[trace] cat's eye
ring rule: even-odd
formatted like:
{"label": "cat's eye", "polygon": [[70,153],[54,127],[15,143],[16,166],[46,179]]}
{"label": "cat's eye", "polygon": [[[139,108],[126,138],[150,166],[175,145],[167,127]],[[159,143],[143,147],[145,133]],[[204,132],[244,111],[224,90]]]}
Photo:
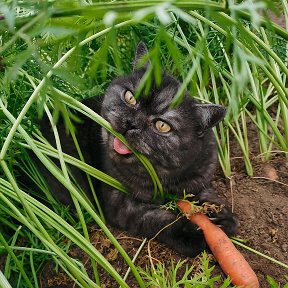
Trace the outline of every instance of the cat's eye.
{"label": "cat's eye", "polygon": [[160,120],[158,120],[155,124],[155,126],[158,131],[162,133],[167,133],[171,131],[171,126],[165,122]]}
{"label": "cat's eye", "polygon": [[124,95],[124,98],[125,102],[133,106],[135,106],[137,103],[136,99],[131,91],[127,90]]}

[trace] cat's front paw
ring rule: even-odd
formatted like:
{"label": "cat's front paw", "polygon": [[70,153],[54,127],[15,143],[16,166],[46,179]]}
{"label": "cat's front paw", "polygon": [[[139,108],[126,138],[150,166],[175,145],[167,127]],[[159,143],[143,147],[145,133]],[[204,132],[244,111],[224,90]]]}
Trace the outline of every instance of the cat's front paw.
{"label": "cat's front paw", "polygon": [[169,234],[165,235],[166,239],[163,239],[169,246],[178,252],[186,256],[193,257],[197,255],[205,249],[206,245],[202,231],[195,225],[183,217],[178,220],[172,227]]}
{"label": "cat's front paw", "polygon": [[233,213],[228,208],[224,207],[219,213],[216,213],[209,215],[209,217],[212,221],[215,224],[221,227],[225,232],[228,236],[235,235],[239,226],[239,222],[237,216]]}
{"label": "cat's front paw", "polygon": [[235,235],[239,226],[239,222],[237,216],[227,207],[225,205],[222,200],[215,191],[214,189],[210,188],[202,191],[192,200],[197,201],[199,201],[199,205],[200,204],[207,202],[211,204],[215,204],[217,206],[223,206],[222,204],[224,204],[224,206],[221,210],[220,212],[216,213],[212,213],[208,215],[210,219],[211,219],[213,223],[219,226],[224,230],[227,235]]}

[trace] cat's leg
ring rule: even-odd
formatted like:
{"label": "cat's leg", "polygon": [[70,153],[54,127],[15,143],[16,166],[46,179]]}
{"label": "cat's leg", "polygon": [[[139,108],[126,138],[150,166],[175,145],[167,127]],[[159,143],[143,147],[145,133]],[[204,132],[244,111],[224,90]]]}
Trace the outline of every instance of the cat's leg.
{"label": "cat's leg", "polygon": [[211,213],[209,216],[213,223],[220,226],[225,232],[228,235],[234,235],[236,232],[239,226],[239,222],[236,216],[231,210],[224,202],[222,198],[220,198],[216,191],[212,188],[206,188],[208,189],[203,189],[200,193],[195,196],[193,200],[199,201],[200,204],[207,202],[211,204],[221,205],[224,204],[224,206],[219,213]]}
{"label": "cat's leg", "polygon": [[[105,216],[108,223],[125,230],[132,234],[151,238],[157,235],[156,239],[167,244],[171,248],[187,256],[194,256],[200,253],[206,246],[202,232],[193,224],[181,215],[177,219],[177,213],[173,213],[172,211],[160,208],[160,206],[155,204],[145,203],[140,202],[116,190],[115,190],[104,193],[102,201]],[[158,234],[157,234],[160,230],[162,231]]]}

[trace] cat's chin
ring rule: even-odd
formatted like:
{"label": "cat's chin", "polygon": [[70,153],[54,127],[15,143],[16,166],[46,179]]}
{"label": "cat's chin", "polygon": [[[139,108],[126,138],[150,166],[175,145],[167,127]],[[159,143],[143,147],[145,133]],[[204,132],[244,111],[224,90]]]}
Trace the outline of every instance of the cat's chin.
{"label": "cat's chin", "polygon": [[120,154],[115,151],[115,150],[111,150],[109,154],[111,160],[115,163],[127,164],[131,164],[137,162],[137,159],[133,153],[131,154]]}

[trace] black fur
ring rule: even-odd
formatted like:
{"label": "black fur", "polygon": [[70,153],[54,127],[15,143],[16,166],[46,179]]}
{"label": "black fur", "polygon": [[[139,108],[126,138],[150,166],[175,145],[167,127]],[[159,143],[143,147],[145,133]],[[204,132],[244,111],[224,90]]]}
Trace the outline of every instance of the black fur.
{"label": "black fur", "polygon": [[[204,105],[199,103],[186,94],[180,106],[176,108],[170,108],[170,104],[180,85],[176,79],[164,73],[160,87],[152,86],[149,95],[141,95],[134,106],[127,104],[123,98],[126,91],[135,92],[145,72],[149,62],[143,68],[138,68],[140,58],[146,55],[147,51],[146,45],[140,42],[133,65],[134,69],[130,75],[116,78],[109,86],[104,96],[103,102],[99,104],[99,99],[94,98],[84,101],[87,106],[100,113],[109,122],[116,131],[124,135],[131,147],[145,155],[153,165],[166,193],[182,198],[184,193],[195,195],[194,199],[201,203],[206,201],[220,205],[222,201],[211,186],[211,180],[217,161],[217,154],[214,137],[211,128],[224,118],[225,110],[221,105]],[[153,191],[153,186],[150,176],[134,155],[121,155],[113,149],[114,136],[102,129],[100,138],[100,127],[95,123],[84,116],[83,123],[78,125],[77,134],[86,162],[102,170],[117,179],[127,187],[131,194],[129,196],[103,184],[99,196],[106,219],[111,224],[127,231],[132,234],[153,237],[160,229],[176,220],[176,213],[160,208],[160,204],[164,204],[166,200],[158,199],[152,203]],[[181,218],[161,232],[157,238],[179,252],[189,256],[194,256],[204,249],[205,243],[202,233],[185,218]],[[237,220],[226,206],[219,214],[215,215],[215,222],[223,227],[226,233],[233,234],[237,227]],[[46,176],[52,189],[62,201],[68,203],[70,198],[65,189],[50,179],[46,170]],[[64,126],[60,124],[59,127],[65,152],[76,156],[70,137],[65,135]],[[159,132],[154,125],[157,120],[166,121],[171,127],[171,131],[164,133]],[[77,172],[77,180],[88,193],[88,188],[85,175]],[[47,129],[43,129],[44,134],[53,142],[51,135]]]}

